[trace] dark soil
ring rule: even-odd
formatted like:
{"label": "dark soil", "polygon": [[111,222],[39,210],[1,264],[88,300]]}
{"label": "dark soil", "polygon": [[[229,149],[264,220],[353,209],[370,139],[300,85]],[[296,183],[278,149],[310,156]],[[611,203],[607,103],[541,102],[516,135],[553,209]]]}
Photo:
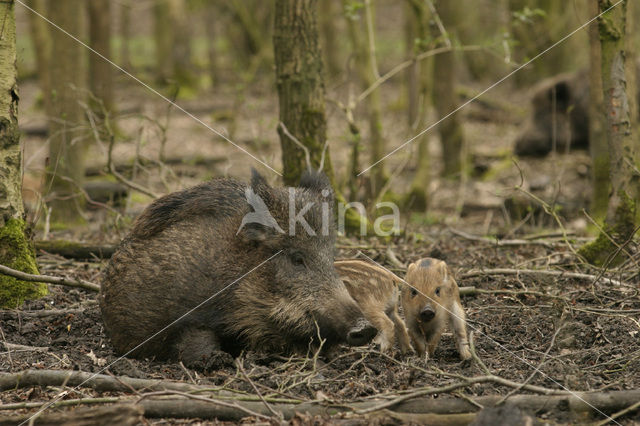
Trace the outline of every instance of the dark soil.
{"label": "dark soil", "polygon": [[[492,373],[517,382],[524,382],[537,367],[541,371],[528,383],[555,389],[588,390],[605,389],[618,390],[640,388],[640,299],[638,295],[639,276],[621,272],[625,285],[619,286],[573,279],[523,276],[483,276],[459,281],[459,285],[488,289],[532,290],[561,297],[556,299],[529,295],[503,295],[482,294],[463,298],[470,330],[474,332],[477,352]],[[178,364],[117,358],[105,336],[94,292],[52,286],[50,295],[40,300],[26,303],[20,310],[2,312],[2,341],[46,349],[8,351],[0,355],[0,370],[10,372],[32,369],[69,369],[123,376],[205,383],[240,392],[254,393],[251,385],[232,364],[206,374],[186,369]],[[264,392],[291,399],[310,400],[322,398],[344,403],[424,387],[440,386],[457,380],[453,375],[472,377],[484,373],[475,363],[460,361],[451,335],[445,333],[433,359],[425,360],[413,355],[403,358],[397,353],[384,355],[376,351],[374,345],[367,348],[342,348],[331,359],[321,358],[314,364],[313,356],[288,358],[260,353],[246,353],[240,358],[248,375]],[[355,249],[340,248],[339,257],[353,257],[361,251],[391,269],[398,267],[387,260],[387,249],[391,249],[402,263],[423,256],[435,256],[446,260],[459,275],[471,269],[502,267],[575,269],[574,257],[563,242],[553,249],[531,245],[498,248],[488,243],[468,241],[444,229],[431,227],[421,243],[400,238],[388,245],[375,241],[341,240],[339,246],[358,245]],[[50,268],[51,256],[43,256],[43,273],[94,279],[100,265],[93,263],[59,262]],[[58,388],[17,390],[0,394],[3,403],[46,400],[57,394]],[[462,390],[466,397],[507,393],[510,389],[493,384],[479,384]],[[537,417],[566,421],[563,413],[539,412]],[[70,310],[42,318],[33,315],[44,310]],[[82,388],[81,395],[87,396],[96,393]],[[79,398],[80,394],[71,391],[67,398]],[[622,424],[632,424],[630,417]]]}

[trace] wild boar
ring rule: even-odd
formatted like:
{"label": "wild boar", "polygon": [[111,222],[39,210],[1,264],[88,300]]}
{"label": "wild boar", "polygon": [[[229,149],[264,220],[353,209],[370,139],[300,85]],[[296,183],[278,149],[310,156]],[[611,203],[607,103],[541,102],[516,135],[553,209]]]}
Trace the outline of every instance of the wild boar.
{"label": "wild boar", "polygon": [[448,321],[451,325],[457,344],[457,348],[461,358],[465,360],[471,358],[467,335],[465,314],[460,299],[458,286],[451,272],[445,262],[432,258],[423,258],[409,265],[402,292],[402,304],[410,337],[417,352],[423,356],[426,348],[432,357]]}
{"label": "wild boar", "polygon": [[339,275],[353,299],[357,302],[365,317],[378,331],[377,339],[382,352],[389,351],[397,340],[402,354],[411,351],[411,345],[405,324],[398,312],[401,279],[392,273],[373,263],[361,260],[339,260],[333,263]]}
{"label": "wild boar", "polygon": [[335,224],[332,213],[334,199],[328,179],[322,173],[306,172],[297,188],[273,188],[254,170],[250,185],[231,179],[217,179],[156,199],[137,219],[129,235],[124,239],[104,271],[99,300],[106,331],[118,353],[160,359],[182,360],[188,365],[206,368],[207,362],[219,349],[235,355],[245,348],[270,352],[306,351],[323,339],[327,348],[344,342],[353,345],[364,345],[378,332],[366,320],[334,269]]}

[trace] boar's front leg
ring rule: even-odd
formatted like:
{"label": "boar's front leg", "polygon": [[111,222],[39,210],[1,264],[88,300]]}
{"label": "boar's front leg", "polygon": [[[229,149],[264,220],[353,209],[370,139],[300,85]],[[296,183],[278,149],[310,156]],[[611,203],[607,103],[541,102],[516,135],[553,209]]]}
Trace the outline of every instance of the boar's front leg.
{"label": "boar's front leg", "polygon": [[467,339],[466,320],[465,314],[459,299],[452,304],[452,308],[450,310],[450,319],[452,327],[461,359],[466,360],[470,359],[472,357],[470,351],[468,337]]}
{"label": "boar's front leg", "polygon": [[217,370],[229,366],[233,366],[233,359],[228,353],[221,351],[219,340],[217,336],[213,330],[204,328],[189,327],[184,329],[181,334],[175,345],[178,359],[183,362],[185,366],[195,369],[205,371]]}

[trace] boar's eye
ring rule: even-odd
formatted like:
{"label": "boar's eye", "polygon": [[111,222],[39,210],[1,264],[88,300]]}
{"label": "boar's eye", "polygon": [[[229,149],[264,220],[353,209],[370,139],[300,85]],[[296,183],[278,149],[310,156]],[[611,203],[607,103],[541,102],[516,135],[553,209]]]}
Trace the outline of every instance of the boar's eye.
{"label": "boar's eye", "polygon": [[411,297],[415,297],[418,293],[416,289],[414,288],[412,288],[411,291]]}
{"label": "boar's eye", "polygon": [[437,287],[435,291],[435,295],[438,296],[440,296],[441,288],[439,287]]}
{"label": "boar's eye", "polygon": [[293,265],[300,267],[305,266],[305,261],[303,255],[299,252],[295,252],[290,255],[290,259]]}

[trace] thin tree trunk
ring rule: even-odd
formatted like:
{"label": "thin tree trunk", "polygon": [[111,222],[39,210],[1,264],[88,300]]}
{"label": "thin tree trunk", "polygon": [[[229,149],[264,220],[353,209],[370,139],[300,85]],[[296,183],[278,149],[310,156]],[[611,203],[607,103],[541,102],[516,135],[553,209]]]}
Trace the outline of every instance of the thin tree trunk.
{"label": "thin tree trunk", "polygon": [[127,69],[131,68],[131,56],[130,52],[131,30],[131,10],[132,4],[131,0],[121,0],[119,8],[120,18],[120,36],[121,40],[120,51],[120,56],[121,66]]}
{"label": "thin tree trunk", "polygon": [[[50,144],[46,183],[48,206],[52,209],[51,218],[52,222],[75,223],[82,220],[80,212],[84,205],[84,200],[79,189],[84,179],[85,159],[87,142],[82,135],[81,128],[83,124],[83,111],[78,101],[82,98],[85,74],[83,51],[81,45],[61,31],[52,31],[52,57],[57,59],[51,62],[52,109],[50,119]],[[82,0],[56,0],[56,6],[50,9],[50,19],[65,30],[74,35],[80,36]]]}
{"label": "thin tree trunk", "polygon": [[[37,73],[43,100],[44,111],[48,114],[51,108],[50,104],[51,90],[49,67],[50,67],[51,47],[51,42],[48,23],[37,15],[32,12],[28,13],[31,37],[36,60]],[[47,4],[45,0],[28,0],[27,5],[37,12],[45,16],[47,15]]]}
{"label": "thin tree trunk", "polygon": [[[589,126],[589,145],[592,162],[592,180],[593,190],[591,202],[591,215],[598,220],[604,219],[607,209],[610,185],[609,178],[609,156],[607,138],[605,130],[604,101],[601,66],[602,66],[600,38],[597,25],[589,25],[590,59],[589,81],[590,87]],[[589,0],[589,16],[595,16],[599,13],[598,0]]]}
{"label": "thin tree trunk", "polygon": [[[33,246],[26,236],[25,232],[24,209],[21,195],[22,161],[18,125],[18,101],[16,73],[16,40],[14,6],[13,2],[0,3],[0,16],[3,22],[0,28],[0,192],[2,200],[0,204],[0,264],[31,274],[38,273]],[[33,299],[44,295],[48,292],[46,285],[41,283],[27,283],[5,275],[0,275],[0,308],[16,308],[26,299]]]}
{"label": "thin tree trunk", "polygon": [[[319,49],[316,10],[317,0],[276,0],[274,46],[276,73],[276,82],[279,98],[279,117],[289,133],[299,140],[309,150],[312,166],[318,168],[321,162],[322,152],[326,142],[326,125],[322,57]],[[297,184],[302,173],[306,168],[304,152],[286,133],[279,125],[279,131],[282,149],[284,183],[288,185]],[[327,149],[324,170],[333,183],[333,176],[329,154]]]}
{"label": "thin tree trunk", "polygon": [[[377,78],[374,74],[374,69],[373,56],[371,50],[367,45],[366,39],[362,35],[362,27],[366,28],[366,22],[361,25],[359,24],[367,18],[363,12],[361,19],[347,16],[347,21],[349,36],[352,46],[356,70],[359,79],[362,85],[363,90],[369,87],[375,82]],[[379,89],[375,89],[368,97],[369,131],[370,164],[379,160],[385,155],[382,122],[382,105]],[[371,192],[370,197],[375,199],[379,192],[387,181],[388,177],[383,161],[371,169]],[[345,7],[350,3],[349,0],[344,0]]]}
{"label": "thin tree trunk", "polygon": [[172,70],[173,76],[180,85],[186,85],[191,86],[195,83],[192,69],[190,40],[191,40],[189,17],[188,18],[185,0],[167,0],[169,7],[169,18],[172,29],[173,40],[172,41],[171,52]]}
{"label": "thin tree trunk", "polygon": [[[407,59],[415,58],[416,54],[416,40],[419,36],[419,21],[422,19],[419,12],[422,4],[410,0],[406,0],[404,10],[405,14],[404,18],[405,22],[405,47]],[[415,125],[418,117],[419,103],[419,72],[421,64],[416,60],[406,69],[407,110],[408,116],[408,123],[411,129]]]}
{"label": "thin tree trunk", "polygon": [[220,14],[218,5],[212,3],[208,3],[203,6],[205,19],[205,30],[207,37],[208,61],[208,68],[211,87],[215,87],[219,80],[218,70],[219,62],[217,58],[218,54],[216,43],[219,31],[217,30],[217,26],[220,21]]}
{"label": "thin tree trunk", "polygon": [[[113,108],[113,72],[112,65],[97,55],[92,53],[89,57],[89,89],[95,98],[90,104],[95,113],[100,117],[107,113],[111,112]],[[110,46],[111,38],[111,4],[110,0],[88,0],[87,4],[88,8],[89,24],[89,38],[91,47],[105,57],[111,59],[111,50]]]}
{"label": "thin tree trunk", "polygon": [[[433,100],[439,119],[444,119],[438,126],[443,152],[443,176],[450,178],[459,178],[463,171],[464,163],[464,136],[458,113],[445,117],[457,108],[457,102],[455,90],[457,64],[454,51],[439,54],[434,58],[433,89]],[[455,34],[453,30],[457,19],[454,2],[448,1],[438,1],[436,8],[451,37]]]}
{"label": "thin tree trunk", "polygon": [[[640,194],[640,175],[637,170],[638,135],[635,120],[631,113],[631,105],[628,81],[634,82],[626,65],[627,50],[627,37],[629,13],[629,0],[624,0],[601,18],[599,29],[601,45],[602,70],[602,84],[604,91],[604,106],[606,121],[606,130],[609,149],[611,191],[605,221],[604,232],[610,236],[600,235],[596,241],[582,248],[580,253],[589,261],[597,265],[601,265],[608,261],[615,265],[624,259],[620,254],[613,259],[611,255],[617,251],[617,247],[632,238],[638,219],[638,206]],[[614,5],[608,0],[598,0],[599,11],[602,12]],[[614,239],[615,245],[610,241],[609,236]]]}
{"label": "thin tree trunk", "polygon": [[157,80],[164,83],[170,78],[172,70],[171,68],[172,60],[172,46],[173,38],[172,31],[173,29],[170,22],[169,13],[169,6],[167,1],[155,1],[153,8],[154,19],[153,20],[153,28],[155,49],[156,67],[156,72]]}
{"label": "thin tree trunk", "polygon": [[[415,93],[409,93],[409,117],[412,130],[421,129],[426,125],[430,103],[430,94],[429,85],[433,81],[432,72],[432,60],[429,59],[420,63],[415,63],[408,71],[415,67],[412,79],[407,80],[415,85],[413,89]],[[405,198],[405,206],[416,211],[425,211],[428,206],[428,190],[430,178],[429,135],[425,133],[415,141],[417,148],[417,155],[416,172],[412,181],[410,189]],[[411,24],[413,28],[412,39],[427,40],[429,14],[423,1],[417,0],[415,1],[407,1],[407,19],[413,18]],[[428,48],[428,46],[415,46],[412,53],[413,57]]]}
{"label": "thin tree trunk", "polygon": [[328,77],[333,78],[341,72],[340,55],[340,45],[337,41],[338,33],[336,27],[336,22],[340,15],[336,10],[338,3],[334,0],[321,0],[320,5],[320,21],[322,34],[323,50]]}

